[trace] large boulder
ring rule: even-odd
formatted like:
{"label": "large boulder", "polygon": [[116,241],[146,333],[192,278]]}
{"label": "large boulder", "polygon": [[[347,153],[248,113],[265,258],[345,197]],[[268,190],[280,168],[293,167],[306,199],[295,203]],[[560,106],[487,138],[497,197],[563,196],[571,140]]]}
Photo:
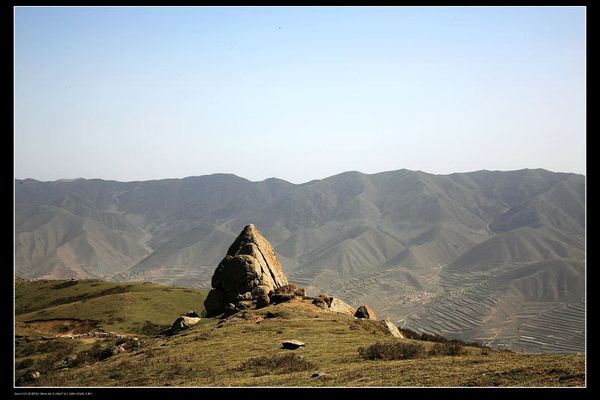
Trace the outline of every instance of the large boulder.
{"label": "large boulder", "polygon": [[367,305],[360,305],[354,314],[355,317],[362,319],[366,319],[375,320],[377,319],[375,311],[369,306]]}
{"label": "large boulder", "polygon": [[206,317],[216,316],[223,313],[228,303],[236,304],[242,298],[247,298],[248,291],[255,298],[288,284],[287,279],[277,258],[274,249],[253,224],[246,226],[228,250],[226,255],[217,267],[211,279],[212,288],[205,301]]}
{"label": "large boulder", "polygon": [[350,316],[354,316],[355,309],[340,299],[335,297],[322,294],[318,296],[314,299],[312,303],[317,306],[332,312],[342,313]]}
{"label": "large boulder", "polygon": [[338,298],[334,298],[329,308],[330,311],[345,314],[353,317],[355,309],[354,308]]}

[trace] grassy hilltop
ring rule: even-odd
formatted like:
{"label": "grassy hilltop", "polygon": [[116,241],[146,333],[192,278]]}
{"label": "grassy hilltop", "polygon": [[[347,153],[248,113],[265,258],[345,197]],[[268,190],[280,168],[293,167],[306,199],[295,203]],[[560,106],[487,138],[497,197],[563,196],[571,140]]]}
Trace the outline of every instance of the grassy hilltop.
{"label": "grassy hilltop", "polygon": [[[581,386],[585,384],[584,355],[523,354],[470,346],[450,345],[418,340],[398,339],[388,335],[377,321],[361,320],[320,309],[309,302],[297,300],[239,313],[227,319],[204,318],[196,325],[176,335],[157,337],[157,333],[170,325],[177,316],[190,310],[201,312],[205,291],[177,288],[147,283],[115,283],[96,280],[72,281],[18,281],[16,288],[16,378],[33,367],[42,373],[41,378],[32,385],[41,386]],[[83,332],[91,328],[139,337],[141,345],[103,360],[98,355],[123,339],[110,338],[103,340],[97,338],[67,339],[58,337],[63,334]],[[281,341],[290,339],[302,340],[306,346],[297,350],[282,350]],[[56,368],[56,363],[75,353],[78,359],[67,368]],[[415,358],[389,360],[370,358],[398,356],[399,350]],[[378,349],[369,347],[380,342]]]}

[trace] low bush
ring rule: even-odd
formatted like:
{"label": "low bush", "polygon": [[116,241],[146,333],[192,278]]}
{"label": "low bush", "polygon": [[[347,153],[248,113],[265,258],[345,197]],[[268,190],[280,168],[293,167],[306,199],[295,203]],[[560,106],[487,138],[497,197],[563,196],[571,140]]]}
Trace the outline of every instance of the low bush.
{"label": "low bush", "polygon": [[465,352],[462,345],[458,343],[454,342],[447,342],[445,343],[435,343],[429,351],[429,355],[435,356],[438,355],[447,355],[454,356],[464,354]]}
{"label": "low bush", "polygon": [[423,346],[418,344],[412,343],[397,342],[389,343],[384,343],[380,342],[367,347],[360,347],[358,350],[360,356],[364,359],[375,360],[379,359],[384,360],[395,360],[416,358],[423,357],[426,353]]}
{"label": "low bush", "polygon": [[243,363],[241,365],[237,370],[244,371],[251,371],[257,376],[266,375],[275,373],[282,374],[308,370],[315,368],[315,364],[306,360],[302,357],[295,354],[278,354],[280,355],[266,356],[262,356],[249,359]]}

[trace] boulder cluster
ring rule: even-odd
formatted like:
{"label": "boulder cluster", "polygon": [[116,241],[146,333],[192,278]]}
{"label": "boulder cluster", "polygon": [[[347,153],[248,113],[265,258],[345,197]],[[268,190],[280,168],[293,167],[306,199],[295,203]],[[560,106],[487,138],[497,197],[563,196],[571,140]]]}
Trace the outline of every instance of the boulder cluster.
{"label": "boulder cluster", "polygon": [[[211,279],[212,288],[204,302],[207,317],[219,316],[226,318],[244,310],[264,308],[269,305],[296,300],[310,301],[316,306],[328,311],[341,313],[361,319],[377,320],[375,311],[367,305],[362,305],[356,309],[338,298],[322,294],[315,297],[308,297],[305,289],[289,283],[276,256],[276,252],[268,241],[254,225],[250,224],[246,226],[230,247],[222,261],[218,265]],[[185,329],[199,321],[199,315],[189,313],[179,317],[166,333],[173,334]],[[395,325],[389,320],[383,320],[382,324],[389,333],[397,337],[403,337]]]}

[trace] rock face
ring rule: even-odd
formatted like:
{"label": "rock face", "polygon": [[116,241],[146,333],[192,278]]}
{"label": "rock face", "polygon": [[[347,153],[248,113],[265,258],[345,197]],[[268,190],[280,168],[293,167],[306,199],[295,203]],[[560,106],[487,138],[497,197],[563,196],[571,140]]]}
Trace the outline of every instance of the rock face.
{"label": "rock face", "polygon": [[365,319],[375,320],[377,319],[375,311],[369,306],[367,305],[362,305],[355,311],[354,316],[358,318]]}
{"label": "rock face", "polygon": [[226,305],[230,303],[234,304],[240,301],[240,297],[246,299],[248,291],[252,297],[256,298],[288,284],[287,279],[277,258],[274,249],[253,224],[246,226],[228,250],[226,255],[216,269],[212,277],[211,284],[213,289],[209,293],[204,303],[208,318],[223,313]]}
{"label": "rock face", "polygon": [[381,321],[382,324],[392,336],[404,339],[405,337],[399,330],[396,325],[392,323],[389,319],[385,319]]}

